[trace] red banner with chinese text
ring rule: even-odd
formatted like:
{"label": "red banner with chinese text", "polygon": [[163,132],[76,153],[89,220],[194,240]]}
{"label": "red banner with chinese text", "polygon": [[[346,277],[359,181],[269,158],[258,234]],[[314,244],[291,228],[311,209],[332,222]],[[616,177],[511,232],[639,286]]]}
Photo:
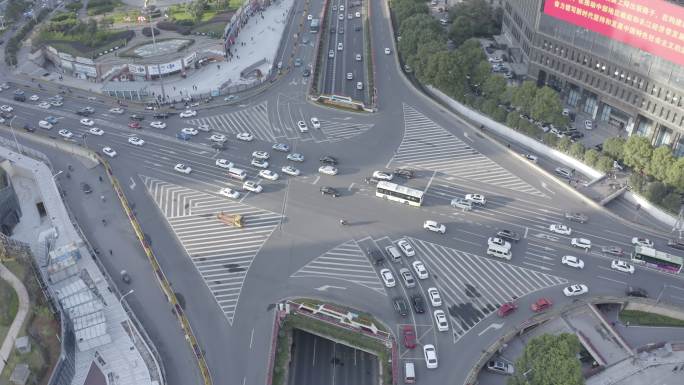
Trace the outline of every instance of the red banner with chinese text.
{"label": "red banner with chinese text", "polygon": [[684,65],[684,8],[661,0],[545,0],[544,13],[551,16],[598,33],[661,57],[678,64]]}

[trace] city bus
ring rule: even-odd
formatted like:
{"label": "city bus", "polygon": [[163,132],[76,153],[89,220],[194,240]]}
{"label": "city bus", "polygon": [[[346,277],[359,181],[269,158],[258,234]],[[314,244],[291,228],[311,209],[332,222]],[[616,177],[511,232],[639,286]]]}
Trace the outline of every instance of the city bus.
{"label": "city bus", "polygon": [[392,183],[385,181],[381,181],[377,183],[376,192],[376,197],[392,200],[413,206],[421,206],[424,193],[423,191]]}
{"label": "city bus", "polygon": [[659,251],[652,248],[640,246],[636,246],[631,258],[634,263],[642,264],[668,272],[678,274],[681,270],[684,263],[684,258]]}
{"label": "city bus", "polygon": [[310,23],[310,32],[312,33],[316,33],[319,31],[320,25],[320,20],[318,19],[312,19]]}

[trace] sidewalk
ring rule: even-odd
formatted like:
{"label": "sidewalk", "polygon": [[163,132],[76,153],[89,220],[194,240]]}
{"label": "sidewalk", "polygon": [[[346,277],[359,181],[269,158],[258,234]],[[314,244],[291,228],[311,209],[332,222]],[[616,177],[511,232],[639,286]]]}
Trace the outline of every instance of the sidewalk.
{"label": "sidewalk", "polygon": [[0,262],[0,278],[8,282],[14,289],[16,291],[19,302],[18,310],[14,319],[0,348],[0,374],[3,371],[6,364],[6,360],[10,355],[14,346],[14,343],[17,338],[20,331],[28,314],[30,302],[27,290],[23,283],[6,267]]}

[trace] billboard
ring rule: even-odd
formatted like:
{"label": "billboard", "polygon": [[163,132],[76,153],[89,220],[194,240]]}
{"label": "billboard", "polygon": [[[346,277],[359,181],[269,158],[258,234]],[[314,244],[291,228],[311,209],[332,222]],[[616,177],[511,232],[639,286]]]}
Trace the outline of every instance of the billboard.
{"label": "billboard", "polygon": [[544,7],[544,13],[567,22],[587,29],[661,57],[680,65],[684,65],[684,8],[661,0],[546,0]]}

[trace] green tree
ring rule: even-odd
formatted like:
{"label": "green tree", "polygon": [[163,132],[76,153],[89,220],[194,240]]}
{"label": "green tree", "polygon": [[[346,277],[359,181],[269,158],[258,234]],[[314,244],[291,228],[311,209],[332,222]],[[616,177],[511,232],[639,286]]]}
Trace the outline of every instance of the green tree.
{"label": "green tree", "polygon": [[652,176],[658,180],[663,181],[667,180],[667,171],[675,161],[670,148],[665,146],[662,146],[655,149],[647,166],[645,171]]}
{"label": "green tree", "polygon": [[426,83],[435,85],[439,85],[439,88],[453,98],[461,102],[464,102],[464,95],[467,89],[467,85],[464,70],[460,64],[460,59],[457,54],[447,51],[441,51],[429,57],[426,67],[422,72],[422,76],[426,79]]}
{"label": "green tree", "polygon": [[631,186],[633,190],[634,190],[640,193],[643,191],[647,181],[645,177],[639,173],[631,173],[629,178],[628,181],[629,186]]}
{"label": "green tree", "polygon": [[434,42],[446,46],[444,35],[438,22],[430,16],[425,14],[416,14],[406,19],[402,22],[399,30],[402,38],[398,45],[400,53],[406,62],[412,60],[412,55],[416,55],[420,46],[429,42]]}
{"label": "green tree", "polygon": [[593,167],[595,166],[599,158],[599,152],[594,149],[588,149],[584,154],[584,162],[590,166]]}
{"label": "green tree", "polygon": [[648,184],[645,189],[643,193],[646,198],[650,201],[654,203],[660,203],[663,198],[665,197],[668,192],[667,188],[662,182],[656,181]]}
{"label": "green tree", "polygon": [[581,347],[579,340],[574,334],[564,333],[559,335],[545,334],[535,337],[528,341],[522,355],[515,364],[516,369],[515,373],[508,381],[508,385],[546,385],[551,384],[574,385],[584,385],[584,380],[582,375],[580,362],[576,357]]}
{"label": "green tree", "polygon": [[585,153],[585,149],[584,145],[580,142],[574,142],[570,148],[569,153],[572,156],[577,159],[583,159]]}
{"label": "green tree", "polygon": [[496,104],[500,103],[505,96],[507,85],[507,81],[501,76],[496,75],[494,76],[489,76],[485,81],[482,87],[482,90],[485,97],[496,102]]}
{"label": "green tree", "polygon": [[511,96],[511,103],[515,106],[519,107],[521,112],[525,114],[529,114],[531,110],[534,103],[535,97],[538,89],[533,81],[525,81],[522,85],[513,89]]}
{"label": "green tree", "polygon": [[513,112],[509,112],[506,118],[506,126],[513,128],[517,130],[518,129],[520,125],[521,119],[519,115],[516,111],[511,111]]}
{"label": "green tree", "polygon": [[[486,57],[483,51],[479,40],[475,39],[469,39],[456,50],[457,55],[460,57],[464,66],[466,73],[472,73],[479,64],[484,61],[487,65]],[[488,73],[491,72],[490,68],[488,64]]]}
{"label": "green tree", "polygon": [[490,116],[495,112],[498,107],[496,101],[489,99],[484,99],[484,101],[482,104],[481,109],[483,113],[489,116]]}
{"label": "green tree", "polygon": [[637,171],[643,171],[648,166],[653,152],[653,148],[647,138],[633,135],[625,142],[623,149],[623,160],[626,165],[631,167]]}
{"label": "green tree", "polygon": [[569,150],[572,143],[569,137],[565,136],[564,136],[558,140],[556,144],[556,148],[560,151],[567,153]]}
{"label": "green tree", "polygon": [[444,45],[437,41],[430,41],[419,46],[416,55],[407,58],[407,62],[413,69],[414,73],[423,84],[432,84],[442,86],[440,83],[434,83],[431,81],[434,74],[430,73],[431,76],[426,76],[426,72],[428,69],[429,62],[434,55],[441,51],[445,51]]}
{"label": "green tree", "polygon": [[475,28],[473,20],[464,15],[455,18],[448,30],[448,38],[452,41],[454,45],[459,46],[470,38],[474,36],[474,32]]}
{"label": "green tree", "polygon": [[481,91],[484,84],[492,75],[491,73],[490,66],[486,61],[482,61],[478,63],[471,75],[470,84]]}
{"label": "green tree", "polygon": [[459,18],[463,18],[469,32],[468,37],[488,37],[500,33],[501,14],[495,13],[492,6],[487,2],[483,0],[467,0],[456,4],[449,10],[450,19],[454,20],[452,27],[457,23]]}
{"label": "green tree", "polygon": [[606,172],[610,171],[613,167],[613,165],[614,159],[610,157],[603,155],[601,156],[600,156],[596,164],[596,168],[600,171],[605,173]]}
{"label": "green tree", "polygon": [[554,122],[557,118],[557,116],[561,116],[562,106],[557,92],[549,87],[545,86],[537,91],[530,113],[530,116],[536,120],[546,122]]}
{"label": "green tree", "polygon": [[684,158],[680,158],[673,162],[669,169],[667,170],[667,174],[666,183],[674,188],[679,192],[684,192]]}
{"label": "green tree", "polygon": [[[520,129],[529,136],[533,137],[538,139],[542,137],[542,135],[543,131],[538,127],[527,120],[525,119],[521,119],[520,122]],[[554,135],[552,136],[556,138],[557,139]]]}
{"label": "green tree", "polygon": [[623,159],[623,153],[625,142],[624,138],[617,137],[613,137],[605,140],[603,144],[603,152],[612,157],[616,159]]}
{"label": "green tree", "polygon": [[195,0],[188,4],[188,12],[196,23],[200,21],[203,15],[207,5],[207,0]]}
{"label": "green tree", "polygon": [[559,140],[559,139],[555,134],[548,132],[543,135],[542,139],[543,143],[544,143],[549,146],[555,147]]}
{"label": "green tree", "polygon": [[392,1],[392,8],[398,25],[401,26],[403,21],[414,15],[421,14],[427,15],[429,12],[428,6],[425,2],[412,0],[398,0]]}
{"label": "green tree", "polygon": [[507,116],[507,111],[501,107],[497,107],[490,116],[495,120],[500,123],[505,123]]}
{"label": "green tree", "polygon": [[675,192],[671,192],[663,198],[661,202],[661,206],[662,206],[668,210],[673,213],[678,214],[680,209],[681,203],[681,195]]}

